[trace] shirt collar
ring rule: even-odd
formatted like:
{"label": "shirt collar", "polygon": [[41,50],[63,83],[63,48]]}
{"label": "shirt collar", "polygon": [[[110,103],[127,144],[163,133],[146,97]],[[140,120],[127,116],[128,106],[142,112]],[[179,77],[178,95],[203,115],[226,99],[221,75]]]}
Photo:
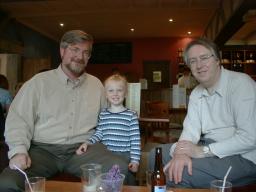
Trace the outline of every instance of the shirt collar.
{"label": "shirt collar", "polygon": [[209,93],[206,88],[203,88],[202,91],[201,97],[205,96],[207,97],[212,95],[217,94],[222,97],[225,92],[225,87],[227,86],[225,86],[227,81],[225,73],[226,73],[226,69],[223,68],[223,66],[221,66],[220,77],[218,81],[213,88],[213,90],[212,94]]}
{"label": "shirt collar", "polygon": [[70,79],[63,71],[61,67],[61,63],[57,69],[57,74],[59,77],[62,83],[68,85],[68,84],[72,84],[74,88],[75,87],[76,87],[80,85],[85,81],[87,74],[88,73],[84,73],[76,80],[75,81]]}

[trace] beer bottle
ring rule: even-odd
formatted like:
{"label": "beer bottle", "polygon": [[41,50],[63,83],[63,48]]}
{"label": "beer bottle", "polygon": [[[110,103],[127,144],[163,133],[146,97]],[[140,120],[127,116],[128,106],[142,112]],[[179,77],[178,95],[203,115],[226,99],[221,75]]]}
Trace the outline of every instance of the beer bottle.
{"label": "beer bottle", "polygon": [[166,192],[166,180],[165,175],[163,171],[162,158],[162,149],[161,147],[157,147],[155,151],[155,161],[154,170],[151,177],[151,192]]}

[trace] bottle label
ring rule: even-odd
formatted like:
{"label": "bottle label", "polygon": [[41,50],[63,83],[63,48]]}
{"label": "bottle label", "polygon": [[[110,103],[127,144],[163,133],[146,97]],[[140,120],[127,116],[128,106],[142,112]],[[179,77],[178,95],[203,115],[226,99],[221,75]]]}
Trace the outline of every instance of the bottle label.
{"label": "bottle label", "polygon": [[162,186],[154,186],[154,192],[166,192],[166,186],[164,185]]}

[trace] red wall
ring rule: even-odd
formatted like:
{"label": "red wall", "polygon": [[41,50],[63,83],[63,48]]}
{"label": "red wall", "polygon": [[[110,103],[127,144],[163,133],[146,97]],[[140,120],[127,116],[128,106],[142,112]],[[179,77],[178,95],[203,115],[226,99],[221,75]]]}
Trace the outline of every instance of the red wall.
{"label": "red wall", "polygon": [[133,54],[132,63],[128,64],[89,64],[87,67],[87,72],[98,77],[99,79],[104,80],[108,76],[112,74],[112,68],[118,68],[119,72],[128,76],[128,79],[131,79],[133,81],[137,81],[143,77],[143,60],[171,60],[170,69],[170,77],[172,84],[177,83],[176,75],[178,71],[178,66],[176,61],[177,59],[177,52],[179,48],[184,48],[187,43],[191,41],[191,38],[144,38],[142,39],[135,39],[131,40],[132,44]]}

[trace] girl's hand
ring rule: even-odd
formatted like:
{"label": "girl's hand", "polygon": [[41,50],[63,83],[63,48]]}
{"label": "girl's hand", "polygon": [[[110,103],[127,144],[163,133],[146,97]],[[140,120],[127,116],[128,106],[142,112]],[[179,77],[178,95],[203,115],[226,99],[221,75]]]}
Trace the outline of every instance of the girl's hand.
{"label": "girl's hand", "polygon": [[137,172],[138,170],[139,164],[134,162],[130,162],[132,163],[129,163],[128,167],[131,172]]}
{"label": "girl's hand", "polygon": [[76,154],[79,155],[80,155],[86,152],[87,148],[88,148],[88,144],[86,143],[84,143],[81,145],[80,146],[76,151]]}

